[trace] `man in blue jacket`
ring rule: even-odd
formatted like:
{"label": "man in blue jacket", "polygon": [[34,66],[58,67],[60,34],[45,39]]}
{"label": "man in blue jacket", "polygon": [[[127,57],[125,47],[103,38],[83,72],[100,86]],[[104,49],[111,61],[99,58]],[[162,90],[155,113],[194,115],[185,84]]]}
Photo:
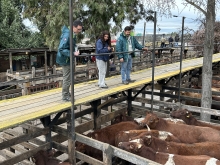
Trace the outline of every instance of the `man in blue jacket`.
{"label": "man in blue jacket", "polygon": [[135,81],[136,80],[132,80],[131,81],[130,74],[132,67],[132,59],[135,55],[133,51],[136,49],[141,50],[147,51],[148,50],[147,48],[143,48],[143,46],[141,46],[135,38],[135,37],[130,35],[131,31],[132,30],[130,26],[126,26],[118,39],[116,43],[116,51],[119,52],[125,52],[129,51],[129,53],[122,53],[118,54],[118,57],[121,63],[121,68],[122,84],[124,84],[126,85]]}
{"label": "man in blue jacket", "polygon": [[[65,26],[63,26],[62,31],[61,38],[60,36],[60,41],[56,58],[56,62],[60,65],[62,66],[63,73],[63,77],[62,94],[62,100],[67,101],[71,101],[71,96],[69,90],[71,82],[70,77],[70,39],[69,34],[70,36],[70,30]],[[77,50],[76,49],[76,35],[82,31],[82,22],[78,20],[77,20],[73,22],[73,28],[73,49],[74,55],[77,56],[79,55],[79,51]]]}

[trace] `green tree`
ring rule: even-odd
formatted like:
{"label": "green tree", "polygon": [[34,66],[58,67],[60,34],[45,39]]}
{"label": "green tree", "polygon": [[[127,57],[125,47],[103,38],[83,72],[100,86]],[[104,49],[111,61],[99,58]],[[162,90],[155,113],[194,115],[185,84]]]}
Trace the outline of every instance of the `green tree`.
{"label": "green tree", "polygon": [[[125,19],[129,20],[131,24],[135,24],[139,20],[146,17],[149,14],[139,0],[123,0],[125,1],[117,0],[81,0],[73,4],[73,14],[74,19],[79,19],[83,21],[84,28],[86,29],[85,33],[94,41],[101,31],[108,30],[115,34],[117,32],[121,30],[122,24]],[[51,48],[57,48],[61,31],[61,26],[69,24],[68,20],[69,16],[69,8],[68,1],[56,1],[46,0],[42,1],[36,0],[24,0],[24,15],[35,23],[46,39],[46,44]]]}
{"label": "green tree", "polygon": [[0,28],[0,49],[11,48],[37,47],[42,46],[43,46],[43,42],[42,38],[39,38],[40,34],[41,33],[34,33],[27,29],[23,23],[21,22],[23,21],[21,13],[22,13],[22,2],[19,0],[0,0],[0,23],[1,21]]}

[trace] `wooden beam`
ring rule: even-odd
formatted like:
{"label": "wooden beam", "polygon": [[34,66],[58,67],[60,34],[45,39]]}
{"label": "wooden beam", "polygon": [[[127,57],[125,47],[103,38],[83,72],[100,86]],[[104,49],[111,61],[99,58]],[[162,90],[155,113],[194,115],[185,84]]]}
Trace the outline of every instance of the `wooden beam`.
{"label": "wooden beam", "polygon": [[26,159],[32,156],[38,152],[38,151],[42,150],[46,150],[50,148],[50,143],[47,143],[43,145],[34,149],[21,154],[14,157],[10,159],[0,162],[0,165],[11,165],[19,162],[24,160],[25,159]]}
{"label": "wooden beam", "polygon": [[0,150],[3,149],[10,147],[10,146],[18,144],[22,142],[27,141],[36,137],[47,134],[49,131],[49,129],[47,128],[43,129],[41,130],[43,131],[37,132],[32,132],[28,134],[22,135],[18,137],[11,139],[11,140],[0,143]]}

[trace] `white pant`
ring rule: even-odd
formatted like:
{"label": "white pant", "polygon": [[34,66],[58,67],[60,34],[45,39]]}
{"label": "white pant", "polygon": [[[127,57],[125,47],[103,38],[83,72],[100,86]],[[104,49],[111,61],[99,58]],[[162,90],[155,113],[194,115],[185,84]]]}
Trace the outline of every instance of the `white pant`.
{"label": "white pant", "polygon": [[102,60],[100,60],[96,59],[97,65],[99,72],[99,79],[98,83],[99,87],[105,87],[106,86],[105,81],[105,77],[107,69],[107,62],[105,62]]}

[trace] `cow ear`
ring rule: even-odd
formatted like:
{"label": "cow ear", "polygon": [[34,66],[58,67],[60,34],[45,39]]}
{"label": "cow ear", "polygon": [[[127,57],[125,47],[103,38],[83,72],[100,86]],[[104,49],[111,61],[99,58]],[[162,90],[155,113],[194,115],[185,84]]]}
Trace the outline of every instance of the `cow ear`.
{"label": "cow ear", "polygon": [[133,149],[134,147],[133,143],[132,145],[131,143],[130,148]]}
{"label": "cow ear", "polygon": [[137,149],[138,148],[139,150],[142,146],[142,144],[138,143]]}
{"label": "cow ear", "polygon": [[159,122],[159,118],[156,118],[155,122],[158,123]]}
{"label": "cow ear", "polygon": [[34,164],[35,162],[36,164],[36,159],[33,157],[31,157],[31,158]]}

